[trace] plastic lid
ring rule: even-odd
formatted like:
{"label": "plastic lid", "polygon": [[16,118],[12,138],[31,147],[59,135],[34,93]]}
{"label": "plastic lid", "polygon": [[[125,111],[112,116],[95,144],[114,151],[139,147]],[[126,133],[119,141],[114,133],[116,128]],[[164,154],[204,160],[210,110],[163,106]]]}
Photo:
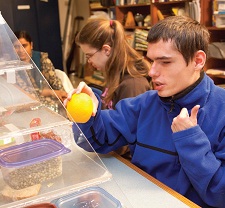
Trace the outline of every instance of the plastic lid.
{"label": "plastic lid", "polygon": [[24,207],[25,208],[55,208],[57,207],[53,204],[49,203],[43,203],[39,204],[36,204]]}
{"label": "plastic lid", "polygon": [[0,151],[0,165],[4,167],[11,168],[17,167],[16,168],[33,164],[43,161],[71,152],[71,150],[67,148],[62,144],[54,140],[48,139],[42,139],[40,140],[33,141],[31,142],[27,142],[19,145],[15,145]]}
{"label": "plastic lid", "polygon": [[103,189],[99,187],[90,187],[73,193],[51,201],[51,203],[55,204],[57,208],[65,208],[72,207],[81,208],[86,207],[111,208],[122,208],[120,201],[113,197],[113,196]]}

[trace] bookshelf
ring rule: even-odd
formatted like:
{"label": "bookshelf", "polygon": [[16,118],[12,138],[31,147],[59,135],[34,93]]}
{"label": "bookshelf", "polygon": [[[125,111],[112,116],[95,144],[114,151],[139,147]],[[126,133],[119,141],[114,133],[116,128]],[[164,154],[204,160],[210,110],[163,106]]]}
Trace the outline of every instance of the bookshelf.
{"label": "bookshelf", "polygon": [[166,18],[168,16],[174,15],[173,10],[173,8],[177,8],[179,10],[183,10],[185,9],[185,5],[189,2],[193,2],[191,1],[185,0],[187,1],[172,1],[160,2],[156,2],[151,4],[151,12],[152,24],[154,24],[158,22],[159,20],[159,14],[163,15],[163,18]]}
{"label": "bookshelf", "polygon": [[[161,12],[162,18],[166,18],[167,16],[174,15],[174,9],[185,10],[186,6],[194,2],[194,0],[155,0],[151,0],[147,3],[143,3],[143,1],[137,0],[137,2],[142,2],[142,3],[130,4],[126,4],[126,2],[136,2],[135,0],[115,0],[115,5],[113,6],[115,14],[114,13],[114,18],[119,21],[125,26],[125,20],[128,12],[131,11],[133,15],[140,13],[145,17],[150,14],[150,26],[139,26],[137,25],[128,27],[124,26],[125,30],[130,32],[135,32],[136,29],[144,30],[148,30],[151,25],[153,25],[159,21],[159,16]],[[206,26],[209,31],[211,36],[210,41],[213,42],[225,42],[225,28],[215,27],[213,23],[213,1],[217,0],[200,0],[201,16],[200,22]],[[209,58],[205,67],[205,70],[213,68],[225,68],[225,59]],[[212,79],[218,84],[225,83],[224,77],[217,77],[216,75],[212,75]],[[110,7],[103,7],[102,10],[108,11]],[[99,2],[101,1],[95,0]]]}
{"label": "bookshelf", "polygon": [[[134,16],[138,13],[143,14],[144,18],[149,14],[151,18],[151,26],[159,21],[158,12],[159,10],[163,14],[164,18],[169,15],[173,15],[173,8],[185,8],[185,5],[189,3],[194,2],[194,0],[173,0],[175,1],[167,0],[149,0],[149,3],[126,4],[126,1],[132,1],[130,0],[123,0],[123,5],[119,4],[107,7],[105,6],[101,6],[100,0],[90,0],[90,15],[95,11],[103,11],[107,12],[110,10],[114,10],[115,14],[114,13],[114,18],[119,21],[124,25],[125,19],[128,12],[131,11]],[[201,23],[205,25],[210,30],[211,34],[211,41],[224,40],[225,38],[224,34],[225,28],[220,28],[213,26],[213,12],[212,10],[213,6],[213,2],[218,0],[200,0],[201,14]],[[131,27],[125,27],[126,30],[133,30],[137,28],[140,29],[149,29],[149,27],[141,27],[136,24],[135,26]],[[134,0],[131,2],[147,2],[142,0]],[[110,2],[119,2],[115,0]]]}
{"label": "bookshelf", "polygon": [[[133,16],[134,16],[138,13],[143,15],[145,17],[151,14],[151,7],[150,3],[145,3],[143,4],[124,5],[119,5],[115,7],[115,9],[116,15],[115,15],[117,20],[120,21],[123,25],[125,24],[125,20],[126,16],[129,11],[132,12]],[[133,30],[137,28],[140,29],[148,29],[148,27],[146,26],[138,26],[138,25],[136,22],[135,26],[129,27],[124,26],[125,29],[128,30]]]}
{"label": "bookshelf", "polygon": [[[208,29],[210,33],[211,36],[210,39],[211,42],[224,42],[225,40],[225,28],[223,28],[217,27],[213,25],[213,1],[215,0],[201,0],[201,14],[202,12],[201,19],[201,23],[205,25]],[[205,70],[210,69],[225,69],[225,59],[209,58],[206,65]],[[213,73],[210,75],[213,80],[214,80],[215,84],[224,84],[225,82],[225,76],[221,76],[217,74],[213,74]]]}

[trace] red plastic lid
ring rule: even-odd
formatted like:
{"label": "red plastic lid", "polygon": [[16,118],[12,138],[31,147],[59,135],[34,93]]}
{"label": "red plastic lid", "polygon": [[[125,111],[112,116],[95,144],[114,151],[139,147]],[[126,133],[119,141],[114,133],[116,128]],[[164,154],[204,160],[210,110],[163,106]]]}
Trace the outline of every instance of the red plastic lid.
{"label": "red plastic lid", "polygon": [[57,208],[54,204],[48,203],[40,203],[42,204],[37,204],[24,207],[25,208]]}

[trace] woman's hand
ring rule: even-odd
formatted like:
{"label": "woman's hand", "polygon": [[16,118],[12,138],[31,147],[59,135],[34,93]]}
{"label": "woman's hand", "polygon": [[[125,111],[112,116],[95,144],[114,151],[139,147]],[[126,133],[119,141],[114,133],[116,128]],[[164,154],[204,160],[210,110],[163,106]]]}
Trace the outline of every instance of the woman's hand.
{"label": "woman's hand", "polygon": [[66,106],[68,101],[71,99],[72,95],[76,93],[77,94],[82,93],[80,92],[88,94],[91,98],[93,103],[93,109],[92,116],[95,116],[96,114],[99,102],[97,98],[92,90],[86,83],[82,81],[83,82],[80,82],[77,88],[68,93],[68,97],[64,100],[64,105]]}
{"label": "woman's hand", "polygon": [[177,132],[184,130],[185,130],[192,127],[197,125],[197,117],[198,111],[200,107],[201,106],[197,105],[193,107],[191,111],[191,113],[190,117],[186,108],[183,108],[178,116],[174,118],[172,123],[171,128],[174,133]]}
{"label": "woman's hand", "polygon": [[60,90],[54,90],[54,91],[58,97],[62,102],[66,99],[68,95],[67,92]]}
{"label": "woman's hand", "polygon": [[55,96],[55,93],[59,99],[63,102],[67,97],[68,96],[67,92],[60,90],[54,90],[54,93],[53,90],[49,89],[43,89],[41,93],[41,95],[46,97],[51,96]]}
{"label": "woman's hand", "polygon": [[62,102],[66,99],[68,95],[67,92],[66,92],[62,90],[54,90],[55,93]]}

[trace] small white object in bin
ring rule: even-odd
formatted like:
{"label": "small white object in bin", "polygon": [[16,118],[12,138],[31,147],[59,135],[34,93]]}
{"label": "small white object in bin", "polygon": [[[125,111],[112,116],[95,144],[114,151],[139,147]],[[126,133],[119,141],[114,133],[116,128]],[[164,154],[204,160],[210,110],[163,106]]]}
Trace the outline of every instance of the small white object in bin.
{"label": "small white object in bin", "polygon": [[16,83],[16,79],[15,70],[8,70],[7,73],[7,82],[10,83],[15,84]]}
{"label": "small white object in bin", "polygon": [[[21,130],[15,126],[15,125],[11,123],[9,124],[4,125],[6,128],[12,132],[18,132]],[[16,143],[19,144],[20,144],[24,142],[24,138],[22,134],[21,133],[17,133],[15,138],[12,138],[15,139],[16,139]],[[12,139],[11,137],[10,140],[12,140]]]}

